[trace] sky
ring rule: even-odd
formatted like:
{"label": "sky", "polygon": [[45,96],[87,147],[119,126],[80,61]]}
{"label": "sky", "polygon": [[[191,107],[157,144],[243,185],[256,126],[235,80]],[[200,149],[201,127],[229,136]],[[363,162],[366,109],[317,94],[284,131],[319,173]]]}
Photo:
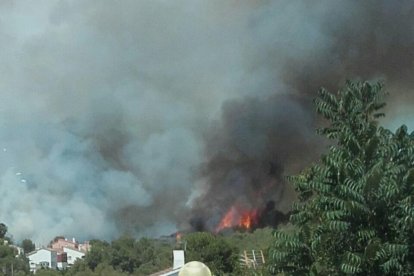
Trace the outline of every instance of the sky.
{"label": "sky", "polygon": [[316,158],[323,150],[324,143],[314,132],[319,122],[311,103],[320,86],[335,92],[347,79],[377,81],[382,80],[390,94],[384,124],[393,129],[404,123],[413,131],[414,115],[412,111],[414,79],[414,4],[410,1],[259,1],[211,0],[95,1],[67,0],[0,1],[0,197],[0,221],[6,223],[15,240],[30,238],[43,245],[59,234],[80,239],[100,238],[109,240],[126,233],[136,236],[156,236],[170,234],[187,227],[193,217],[200,217],[213,225],[234,202],[253,207],[264,203],[252,195],[260,191],[271,191],[263,200],[275,200],[278,209],[286,210],[294,197],[282,176],[297,171]]}

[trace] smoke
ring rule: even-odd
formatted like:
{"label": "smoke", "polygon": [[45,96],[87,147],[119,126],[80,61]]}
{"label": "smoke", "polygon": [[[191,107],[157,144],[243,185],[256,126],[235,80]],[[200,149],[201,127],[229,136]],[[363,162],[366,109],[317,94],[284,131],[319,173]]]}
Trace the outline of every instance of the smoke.
{"label": "smoke", "polygon": [[264,208],[268,202],[275,201],[279,210],[287,211],[292,201],[294,194],[285,183],[283,176],[288,172],[297,172],[304,164],[308,164],[316,158],[317,153],[321,152],[324,143],[315,137],[313,127],[313,116],[305,111],[308,104],[298,97],[287,95],[274,95],[261,99],[249,97],[226,102],[223,106],[222,120],[215,126],[210,128],[210,133],[206,135],[205,152],[206,161],[203,165],[200,175],[203,182],[202,188],[206,189],[204,193],[195,200],[193,211],[195,217],[190,223],[197,229],[214,229],[220,218],[231,206],[236,205],[243,209]]}
{"label": "smoke", "polygon": [[414,40],[414,5],[409,1],[224,1],[42,1],[32,2],[3,1],[0,5],[0,191],[0,221],[5,222],[16,240],[28,237],[45,244],[56,235],[76,236],[81,239],[96,238],[111,239],[125,232],[135,235],[159,235],[173,232],[185,222],[199,218],[213,225],[233,202],[255,207],[273,199],[278,210],[287,210],[293,194],[283,180],[283,175],[295,172],[313,160],[323,148],[323,142],[313,134],[317,121],[310,102],[321,85],[334,90],[346,79],[383,79],[391,93],[389,125],[393,125],[413,115],[408,107],[412,104]]}
{"label": "smoke", "polygon": [[[221,118],[211,130],[206,141],[206,157],[202,172],[204,193],[195,200],[194,218],[189,224],[196,229],[212,229],[231,206],[244,204],[244,208],[266,208],[271,201],[279,211],[288,212],[295,193],[285,184],[284,176],[296,172],[316,159],[327,143],[313,134],[318,121],[314,116],[311,101],[320,86],[336,91],[348,79],[384,80],[392,96],[390,113],[394,116],[386,123],[391,126],[403,123],[414,98],[412,94],[414,65],[412,57],[414,53],[414,4],[400,0],[397,5],[384,1],[345,1],[323,1],[293,2],[274,1],[254,15],[251,31],[255,41],[259,41],[249,66],[255,69],[249,79],[261,81],[257,92],[266,89],[269,93],[226,101],[222,108]],[[398,109],[406,112],[396,114]],[[271,225],[278,224],[272,220]]]}

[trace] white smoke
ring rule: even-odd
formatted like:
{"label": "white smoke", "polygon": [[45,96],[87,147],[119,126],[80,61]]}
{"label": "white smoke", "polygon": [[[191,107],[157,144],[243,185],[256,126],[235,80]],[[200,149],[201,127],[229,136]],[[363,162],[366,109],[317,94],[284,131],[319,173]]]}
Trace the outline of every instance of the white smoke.
{"label": "white smoke", "polygon": [[194,176],[201,159],[202,149],[201,131],[209,120],[218,114],[221,102],[238,94],[234,80],[242,78],[242,52],[232,33],[236,27],[243,31],[243,21],[225,14],[215,15],[218,5],[199,2],[127,1],[116,3],[109,1],[41,1],[28,3],[11,1],[1,5],[0,86],[1,93],[0,122],[0,146],[6,150],[1,153],[0,220],[5,222],[16,240],[28,237],[44,243],[58,235],[76,236],[80,238],[113,238],[126,231],[135,234],[165,234],[175,230],[177,218],[182,218],[186,203],[193,190]]}
{"label": "white smoke", "polygon": [[[360,43],[346,53],[337,50],[339,42],[336,30],[345,29],[347,33],[355,32],[354,26],[366,24],[368,30],[360,35],[371,34],[370,23],[363,22],[370,9],[356,1],[298,1],[107,1],[53,1],[2,1],[0,5],[0,149],[0,221],[5,222],[16,240],[29,237],[44,244],[58,234],[82,238],[113,238],[125,232],[137,235],[157,235],[170,233],[186,218],[187,202],[200,192],[197,180],[201,164],[205,162],[205,137],[214,124],[219,124],[223,103],[254,96],[263,101],[276,93],[297,94],[313,93],[318,86],[339,84],[347,77],[389,77],[391,83],[395,78],[380,66],[374,71],[355,71],[347,64],[362,55]],[[385,28],[386,35],[379,34],[383,45],[390,45],[394,42],[386,39],[390,30]],[[413,47],[412,33],[407,33],[406,44]],[[301,104],[292,103],[293,109],[303,110]],[[384,46],[382,50],[385,57],[392,50]],[[303,83],[309,83],[309,91],[303,91]],[[411,12],[407,3],[398,6]],[[412,67],[405,66],[405,72],[412,72]],[[306,125],[306,133],[313,127]]]}

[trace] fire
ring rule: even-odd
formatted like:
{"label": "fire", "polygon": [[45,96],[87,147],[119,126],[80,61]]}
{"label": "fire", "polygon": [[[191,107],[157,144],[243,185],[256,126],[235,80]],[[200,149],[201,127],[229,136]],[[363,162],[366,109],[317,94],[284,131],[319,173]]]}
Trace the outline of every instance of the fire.
{"label": "fire", "polygon": [[237,226],[241,228],[247,229],[251,229],[251,227],[258,223],[258,212],[256,209],[252,210],[247,210],[249,211],[239,209],[234,206],[232,206],[225,214],[218,225],[215,230],[215,232],[218,232],[226,228],[232,228]]}
{"label": "fire", "polygon": [[179,242],[181,241],[182,235],[180,232],[176,232],[176,241]]}
{"label": "fire", "polygon": [[244,228],[247,229],[251,229],[252,225],[257,223],[258,218],[258,214],[257,210],[251,210],[253,211],[244,212],[241,217],[240,221],[239,226]]}
{"label": "fire", "polygon": [[216,228],[215,232],[218,232],[222,230],[223,229],[233,227],[236,223],[236,219],[237,213],[235,208],[233,207],[231,207],[225,215],[224,215],[219,224]]}

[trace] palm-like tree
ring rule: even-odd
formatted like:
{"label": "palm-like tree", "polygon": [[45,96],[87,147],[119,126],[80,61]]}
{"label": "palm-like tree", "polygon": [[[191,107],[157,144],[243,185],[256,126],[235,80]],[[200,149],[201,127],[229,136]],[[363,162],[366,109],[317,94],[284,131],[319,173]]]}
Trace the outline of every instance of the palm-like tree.
{"label": "palm-like tree", "polygon": [[379,111],[384,107],[382,85],[365,82],[347,82],[345,87],[335,96],[322,88],[315,102],[317,112],[329,121],[329,126],[320,130],[321,134],[336,142],[322,158],[320,163],[313,165],[299,175],[290,178],[299,195],[299,201],[294,204],[291,222],[295,227],[294,233],[275,232],[276,240],[271,252],[272,258],[271,271],[297,275],[302,274],[332,275],[347,274],[363,275],[400,274],[410,273],[413,268],[414,220],[414,134],[408,134],[405,125],[397,130],[395,134],[379,126],[377,118],[385,115]]}

